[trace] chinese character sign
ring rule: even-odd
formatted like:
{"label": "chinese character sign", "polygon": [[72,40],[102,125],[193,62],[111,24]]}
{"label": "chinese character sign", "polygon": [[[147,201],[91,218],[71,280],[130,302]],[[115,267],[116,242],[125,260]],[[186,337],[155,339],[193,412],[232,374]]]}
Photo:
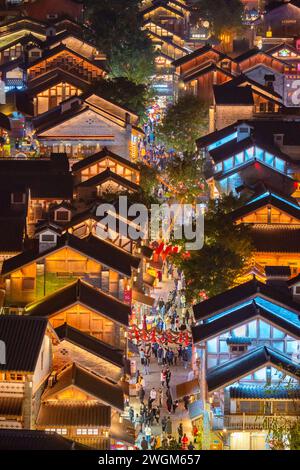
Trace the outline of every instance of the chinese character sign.
{"label": "chinese character sign", "polygon": [[284,84],[284,105],[287,107],[299,107],[300,105],[300,74],[296,74],[288,75],[289,74],[285,75]]}

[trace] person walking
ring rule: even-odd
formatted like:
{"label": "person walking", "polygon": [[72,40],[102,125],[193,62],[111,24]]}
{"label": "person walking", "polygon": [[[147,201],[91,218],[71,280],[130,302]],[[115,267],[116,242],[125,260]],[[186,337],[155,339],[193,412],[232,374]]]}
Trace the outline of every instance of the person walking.
{"label": "person walking", "polygon": [[188,352],[187,348],[184,348],[182,352],[182,357],[184,368],[185,369],[187,369],[188,363]]}
{"label": "person walking", "polygon": [[148,355],[144,357],[144,373],[145,375],[149,375],[150,373],[150,358]]}
{"label": "person walking", "polygon": [[169,414],[171,414],[172,406],[173,404],[172,399],[170,393],[167,398],[167,399],[166,403]]}
{"label": "person walking", "polygon": [[161,388],[160,387],[158,391],[158,395],[159,407],[161,408],[163,404],[163,389]]}
{"label": "person walking", "polygon": [[132,406],[129,408],[129,418],[132,424],[134,421],[134,410]]}
{"label": "person walking", "polygon": [[148,443],[145,437],[145,435],[142,440],[140,446],[141,444],[141,449],[144,450],[148,450]]}
{"label": "person walking", "polygon": [[150,392],[150,396],[151,402],[152,403],[156,400],[157,394],[156,389],[153,387]]}
{"label": "person walking", "polygon": [[171,372],[169,368],[167,368],[166,373],[166,385],[168,389],[170,385],[171,376]]}
{"label": "person walking", "polygon": [[167,418],[166,427],[166,433],[169,435],[173,434],[172,433],[172,422],[170,416]]}
{"label": "person walking", "polygon": [[194,450],[195,448],[195,447],[192,442],[193,441],[190,441],[188,446],[188,450]]}
{"label": "person walking", "polygon": [[162,428],[162,432],[165,433],[166,431],[167,422],[167,418],[168,417],[164,416],[161,421]]}
{"label": "person walking", "polygon": [[160,377],[161,381],[162,388],[163,386],[164,388],[164,386],[166,379],[166,371],[163,369],[162,369]]}
{"label": "person walking", "polygon": [[177,407],[178,409],[179,403],[177,399],[175,402],[174,401],[172,407],[173,405],[173,414],[177,413],[176,412]]}
{"label": "person walking", "polygon": [[189,401],[190,401],[190,397],[186,395],[186,396],[183,397],[184,406],[186,411],[188,411]]}
{"label": "person walking", "polygon": [[184,434],[181,440],[182,445],[182,449],[185,450],[187,450],[187,446],[189,441],[188,440],[188,436],[187,438],[186,434]]}
{"label": "person walking", "polygon": [[141,386],[139,391],[139,395],[140,403],[143,404],[144,404],[145,392],[144,388]]}
{"label": "person walking", "polygon": [[151,427],[148,425],[147,424],[144,430],[145,435],[148,445],[149,445],[151,438],[152,433],[151,431]]}
{"label": "person walking", "polygon": [[183,427],[182,422],[181,422],[178,427],[177,429],[178,437],[178,441],[180,445],[181,443],[181,442],[183,435]]}

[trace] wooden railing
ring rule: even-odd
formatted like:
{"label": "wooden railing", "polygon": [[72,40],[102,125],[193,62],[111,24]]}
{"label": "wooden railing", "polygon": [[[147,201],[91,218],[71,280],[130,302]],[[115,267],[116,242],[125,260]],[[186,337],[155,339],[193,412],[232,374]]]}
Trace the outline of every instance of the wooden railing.
{"label": "wooden railing", "polygon": [[290,421],[295,421],[300,418],[295,415],[248,415],[244,413],[242,414],[228,415],[216,417],[218,416],[213,416],[213,429],[215,430],[219,429],[236,430],[257,430],[268,429],[271,421],[278,419],[284,419]]}

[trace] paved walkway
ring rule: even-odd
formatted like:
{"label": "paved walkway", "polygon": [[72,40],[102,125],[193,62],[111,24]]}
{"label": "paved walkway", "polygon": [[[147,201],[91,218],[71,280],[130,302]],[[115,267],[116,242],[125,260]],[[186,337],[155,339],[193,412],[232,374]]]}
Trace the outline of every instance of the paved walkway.
{"label": "paved walkway", "polygon": [[[150,391],[153,387],[157,390],[161,387],[160,376],[162,366],[157,364],[156,358],[152,356],[150,363],[150,375],[143,375],[143,366],[141,366],[140,359],[139,357],[135,357],[137,365],[137,369],[142,373],[145,383],[145,396],[144,403],[147,404]],[[178,435],[177,430],[178,426],[182,421],[183,427],[183,432],[187,434],[189,440],[192,440],[192,428],[188,413],[184,408],[183,402],[180,402],[175,414],[171,413],[172,429],[172,435],[178,440]],[[175,385],[183,383],[193,378],[191,368],[184,369],[183,365],[179,364],[176,366],[170,366],[172,376],[171,374],[170,389]],[[154,295],[158,300],[161,296],[165,302],[168,297],[169,292],[174,289],[174,280],[164,280],[155,290]],[[166,405],[166,394],[167,388],[164,386],[164,394],[163,407],[161,408],[160,421],[165,416],[169,416],[169,415]],[[132,405],[136,413],[140,414],[140,401],[138,397],[131,397],[130,401],[131,407]],[[152,434],[156,436],[158,435],[162,436],[162,432],[161,421],[158,425],[154,424],[151,428]],[[137,443],[139,445],[143,436],[140,432]]]}

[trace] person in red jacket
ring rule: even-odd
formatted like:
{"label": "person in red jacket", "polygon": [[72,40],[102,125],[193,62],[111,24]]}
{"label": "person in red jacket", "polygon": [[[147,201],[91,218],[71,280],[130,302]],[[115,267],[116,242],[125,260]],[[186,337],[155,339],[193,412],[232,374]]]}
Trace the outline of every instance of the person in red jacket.
{"label": "person in red jacket", "polygon": [[182,448],[183,450],[187,450],[187,448],[189,440],[187,436],[186,435],[185,433],[181,440]]}

